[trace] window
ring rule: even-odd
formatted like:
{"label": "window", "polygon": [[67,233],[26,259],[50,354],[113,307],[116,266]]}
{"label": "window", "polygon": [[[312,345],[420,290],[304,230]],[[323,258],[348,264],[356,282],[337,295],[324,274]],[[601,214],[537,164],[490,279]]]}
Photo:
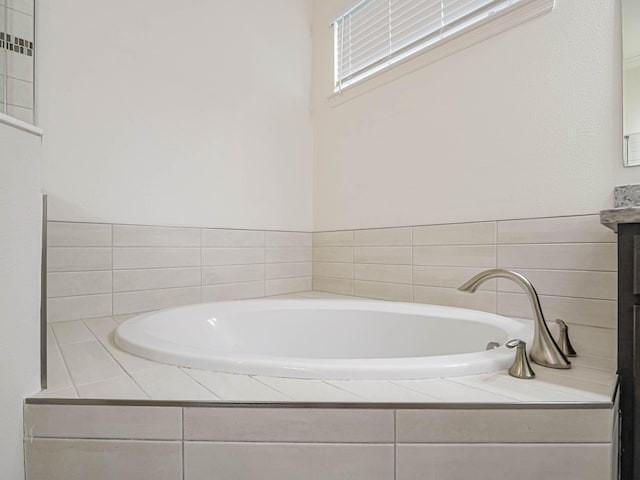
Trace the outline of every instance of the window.
{"label": "window", "polygon": [[528,0],[363,0],[332,23],[334,36],[335,56],[335,83],[334,87],[336,92],[365,78],[415,53],[436,45],[445,39],[515,4],[531,2]]}

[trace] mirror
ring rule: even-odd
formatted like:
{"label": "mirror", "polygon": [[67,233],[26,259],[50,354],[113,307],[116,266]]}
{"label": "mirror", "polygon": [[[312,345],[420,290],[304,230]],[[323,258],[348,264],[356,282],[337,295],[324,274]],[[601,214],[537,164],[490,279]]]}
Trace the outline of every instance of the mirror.
{"label": "mirror", "polygon": [[622,0],[623,71],[623,149],[625,166],[640,166],[640,0]]}

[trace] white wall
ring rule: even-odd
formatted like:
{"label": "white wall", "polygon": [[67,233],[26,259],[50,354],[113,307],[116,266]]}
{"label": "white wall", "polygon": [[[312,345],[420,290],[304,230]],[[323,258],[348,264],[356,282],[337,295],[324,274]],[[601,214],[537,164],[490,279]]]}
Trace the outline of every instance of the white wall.
{"label": "white wall", "polygon": [[189,226],[311,230],[312,139],[309,109],[311,59],[310,2],[306,0],[181,1],[155,0],[88,2],[81,0],[63,0],[38,3],[39,62],[37,72],[39,120],[45,131],[43,185],[51,200],[51,219]]}
{"label": "white wall", "polygon": [[39,159],[40,151],[40,138],[0,123],[0,220],[3,226],[0,230],[0,378],[0,477],[7,480],[23,480],[23,442],[22,409],[23,398],[39,391],[39,329],[41,210]]}
{"label": "white wall", "polygon": [[612,206],[612,190],[615,185],[640,182],[640,168],[624,169],[622,165],[621,58],[618,2],[607,0],[557,0],[554,11],[334,107],[329,106],[327,98],[332,92],[332,40],[329,22],[350,0],[313,0],[314,63],[313,68],[314,171],[314,228],[318,230],[391,226],[594,213]]}

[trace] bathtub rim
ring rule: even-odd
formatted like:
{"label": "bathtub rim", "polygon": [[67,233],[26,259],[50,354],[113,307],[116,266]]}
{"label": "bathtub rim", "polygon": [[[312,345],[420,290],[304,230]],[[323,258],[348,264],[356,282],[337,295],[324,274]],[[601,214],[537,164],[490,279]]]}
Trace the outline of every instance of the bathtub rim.
{"label": "bathtub rim", "polygon": [[[399,380],[455,377],[497,372],[509,368],[514,353],[503,346],[490,351],[479,351],[459,354],[415,357],[353,359],[324,359],[259,355],[197,354],[197,348],[181,348],[176,344],[166,340],[154,339],[155,346],[145,345],[145,334],[136,331],[136,326],[159,314],[171,314],[176,311],[201,310],[217,308],[224,312],[274,310],[282,308],[309,308],[355,310],[369,309],[375,311],[408,314],[425,314],[425,309],[430,309],[432,315],[453,318],[480,323],[485,323],[500,328],[510,327],[513,338],[521,338],[530,345],[533,334],[533,326],[511,318],[483,311],[445,306],[365,299],[250,299],[238,301],[210,302],[176,307],[140,314],[120,324],[114,333],[114,342],[122,350],[163,364],[237,374],[306,379],[343,380]],[[129,338],[121,336],[122,331],[128,332]],[[225,366],[212,367],[212,364]]]}

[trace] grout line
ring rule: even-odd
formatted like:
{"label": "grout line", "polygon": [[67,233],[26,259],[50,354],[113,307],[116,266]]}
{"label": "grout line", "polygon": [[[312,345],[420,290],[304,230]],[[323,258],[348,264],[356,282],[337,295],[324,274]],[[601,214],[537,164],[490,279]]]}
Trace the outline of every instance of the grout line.
{"label": "grout line", "polygon": [[215,399],[218,400],[222,401],[223,400],[218,394],[201,382],[196,378],[189,374],[188,370],[191,368],[187,367],[176,366],[182,373],[188,377],[201,386],[206,390],[214,395]]}
{"label": "grout line", "polygon": [[76,394],[79,399],[80,397],[79,392],[77,388],[74,380],[71,374],[64,354],[62,350],[58,341],[57,336],[53,328],[52,327],[50,331],[53,336],[54,341],[60,357],[63,363],[63,365],[67,374],[72,387]]}
{"label": "grout line", "polygon": [[294,401],[296,400],[291,396],[282,391],[279,390],[272,386],[267,383],[263,382],[262,381],[258,379],[256,375],[246,375],[262,385],[267,387],[272,390]]}
{"label": "grout line", "polygon": [[[146,392],[133,376],[131,372],[114,356],[109,349],[104,346],[102,339],[97,336],[93,331],[84,321],[90,319],[83,319],[82,322],[94,337],[95,339],[111,358],[115,362],[118,364],[125,373],[143,393],[148,399],[152,399],[150,395]],[[117,329],[119,324],[112,318],[111,320],[116,324],[115,329],[107,335],[112,335],[116,328]],[[95,383],[109,379],[105,379],[97,382],[90,382]]]}

